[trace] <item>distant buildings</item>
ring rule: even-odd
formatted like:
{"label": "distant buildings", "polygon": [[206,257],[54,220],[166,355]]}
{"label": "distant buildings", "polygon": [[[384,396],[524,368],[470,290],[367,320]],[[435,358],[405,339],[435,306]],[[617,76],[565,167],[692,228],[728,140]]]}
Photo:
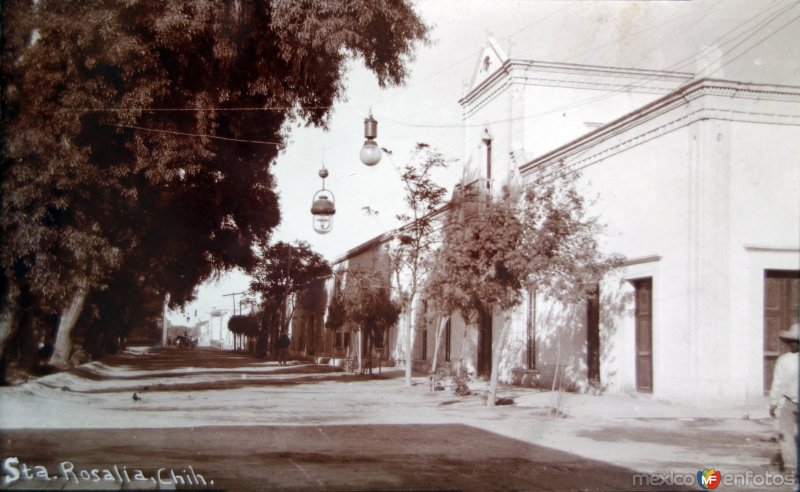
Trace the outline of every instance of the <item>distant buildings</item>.
{"label": "distant buildings", "polygon": [[[607,226],[601,241],[605,250],[626,256],[625,266],[598,285],[597,294],[580,305],[562,305],[532,292],[513,318],[512,334],[505,342],[501,363],[501,380],[551,387],[554,379],[559,387],[584,391],[652,394],[655,398],[701,405],[728,405],[760,401],[770,382],[772,364],[782,348],[776,334],[798,320],[800,293],[800,87],[759,85],[712,79],[691,80],[691,74],[541,62],[511,59],[490,39],[479,59],[468,93],[463,97],[466,175],[497,196],[507,182],[527,184],[559,163],[582,173],[576,184],[590,202],[589,212]],[[467,326],[456,313],[440,344],[439,361],[464,364],[478,376],[488,376],[492,346],[503,313],[496,312],[477,326]],[[339,262],[344,266],[380,262],[385,235],[353,249]],[[434,328],[422,324],[415,334],[413,358],[420,367],[432,358]],[[336,332],[318,331],[333,340],[332,347],[314,344],[331,356],[342,355],[355,338],[345,328]],[[403,361],[403,323],[387,338],[384,355]],[[317,309],[312,326],[323,327],[323,310]],[[326,292],[332,292],[335,282],[330,280]]]}

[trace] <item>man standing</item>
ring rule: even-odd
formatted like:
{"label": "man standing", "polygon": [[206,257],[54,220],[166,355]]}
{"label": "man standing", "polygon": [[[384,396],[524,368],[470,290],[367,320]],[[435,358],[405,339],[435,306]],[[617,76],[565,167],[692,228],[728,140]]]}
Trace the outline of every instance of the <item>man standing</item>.
{"label": "man standing", "polygon": [[777,410],[778,424],[778,430],[780,434],[781,454],[785,468],[795,473],[797,472],[797,425],[798,403],[798,374],[800,370],[800,357],[798,353],[800,346],[799,334],[800,324],[794,323],[789,330],[779,332],[779,338],[788,345],[790,351],[779,356],[775,363],[772,384],[770,392],[770,415],[775,418]]}
{"label": "man standing", "polygon": [[282,331],[280,336],[278,340],[279,358],[279,362],[281,365],[285,365],[287,361],[289,349],[291,342],[290,338],[285,331]]}

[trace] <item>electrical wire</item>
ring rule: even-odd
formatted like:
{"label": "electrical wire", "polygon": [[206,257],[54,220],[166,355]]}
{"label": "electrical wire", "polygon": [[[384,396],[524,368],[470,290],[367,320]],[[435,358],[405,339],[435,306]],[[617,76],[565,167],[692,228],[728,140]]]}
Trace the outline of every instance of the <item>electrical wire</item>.
{"label": "electrical wire", "polygon": [[[387,118],[383,119],[395,125],[417,128],[472,128],[540,117],[593,103],[642,86],[640,85],[656,79],[646,76],[632,82],[624,87],[543,112],[477,124],[467,124],[463,122],[452,124],[421,124]],[[296,109],[298,106],[269,106],[271,107],[155,108],[125,108],[121,107],[99,108],[61,108],[60,111],[115,112],[233,112],[256,111],[286,111]],[[715,63],[753,37],[756,33],[796,5],[796,2],[790,2],[788,6],[772,13],[769,19],[760,21],[757,25],[729,39],[722,40],[748,23],[771,11],[780,2],[777,2],[755,16],[729,30],[717,39],[714,44],[724,46],[747,34],[747,36],[702,69],[704,70]],[[151,132],[172,134],[181,136],[206,138],[226,141],[281,146],[285,143],[272,142],[157,129],[128,125],[110,125],[119,127]],[[441,69],[428,75],[403,90],[378,101],[376,106],[421,83],[456,66],[465,60],[474,56],[474,52]],[[573,7],[574,3],[564,7],[500,39],[509,40],[516,35]],[[728,61],[725,65],[734,61],[764,42],[778,32],[797,20],[797,16],[768,36]],[[687,65],[695,56],[682,58],[669,66],[665,71],[674,71]],[[371,106],[366,104],[337,106],[338,108]],[[330,109],[326,106],[313,106],[303,109]],[[685,16],[679,16],[672,21],[679,20]],[[692,78],[687,73],[687,81]],[[438,107],[442,107],[451,103],[445,103]],[[342,145],[341,141],[333,147]]]}
{"label": "electrical wire", "polygon": [[[389,95],[373,104],[374,107],[394,97],[403,92],[406,92],[420,83],[434,77],[451,69],[465,61],[475,57],[476,53],[473,49],[469,54],[458,59],[454,62],[437,71],[423,77],[411,84],[403,87],[402,91]],[[499,39],[507,41],[516,35],[537,25],[575,6],[577,4],[569,4],[562,8],[515,31]],[[481,47],[477,52],[478,55],[483,51],[484,47]]]}
{"label": "electrical wire", "polygon": [[[630,91],[656,79],[647,76],[635,80],[622,88],[610,91],[542,112],[515,117],[489,121],[477,124],[467,124],[463,123],[446,125],[436,124],[417,124],[388,119],[386,120],[398,125],[422,128],[472,128],[505,123],[545,116],[558,112],[562,112],[606,99],[619,94]],[[790,2],[786,7],[772,13],[768,19],[760,21],[757,25],[744,32],[749,34],[742,42],[738,43],[722,55],[719,60],[747,40],[751,38],[753,34],[767,25],[796,5],[796,2]],[[714,44],[721,42],[723,46],[742,36],[744,33],[739,34],[730,40],[722,41],[726,36],[758,18],[776,6],[777,2],[767,9],[739,24],[718,38]],[[694,55],[680,59],[660,72],[673,72],[682,68],[694,60]],[[686,74],[686,82],[693,78],[694,74]],[[733,61],[733,59],[724,64],[726,65]],[[753,49],[755,44],[746,51]],[[741,53],[737,58],[745,54]]]}
{"label": "electrical wire", "polygon": [[[767,36],[762,39],[728,61],[726,64],[729,64],[738,59],[778,33],[793,23],[800,19],[800,15],[798,15],[785,24],[781,26]],[[734,49],[742,44],[746,40],[750,38],[757,33],[755,32],[750,36],[749,36],[744,40],[733,47],[727,52],[704,67],[700,72],[701,73],[710,66],[722,59],[725,54],[729,54]],[[722,66],[709,73],[710,75],[722,69]],[[775,15],[776,18],[790,9],[786,9],[785,11]]]}
{"label": "electrical wire", "polygon": [[159,133],[191,137],[197,137],[235,142],[277,146],[280,147],[284,145],[284,143],[278,142],[271,142],[256,140],[233,138],[214,135],[192,133],[158,129],[130,125],[110,124],[108,126],[130,129]]}

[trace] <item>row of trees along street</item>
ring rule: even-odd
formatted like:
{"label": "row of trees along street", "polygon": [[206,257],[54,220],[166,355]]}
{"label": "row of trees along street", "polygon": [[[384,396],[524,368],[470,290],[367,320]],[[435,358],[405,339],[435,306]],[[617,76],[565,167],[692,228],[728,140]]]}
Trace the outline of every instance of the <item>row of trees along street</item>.
{"label": "row of trees along street", "polygon": [[[408,212],[397,218],[409,223],[397,231],[389,248],[397,299],[403,314],[407,317],[404,348],[406,360],[413,360],[413,338],[419,321],[427,323],[432,318],[435,324],[435,340],[431,376],[436,377],[438,354],[443,333],[452,313],[459,312],[468,324],[474,327],[482,316],[491,316],[496,312],[504,313],[504,323],[492,346],[492,363],[487,404],[495,405],[500,360],[510,326],[512,310],[519,306],[529,291],[563,303],[583,302],[603,277],[621,264],[621,256],[601,252],[597,239],[603,228],[595,219],[587,217],[584,197],[575,189],[579,173],[565,168],[549,169],[526,187],[509,183],[503,187],[503,196],[495,197],[485,190],[481,181],[464,179],[456,188],[450,201],[445,204],[445,189],[433,182],[432,171],[448,165],[448,161],[426,144],[419,144],[401,175],[406,188],[405,199]],[[418,312],[420,294],[424,294],[428,318]],[[411,385],[411,364],[406,363],[406,385]]]}
{"label": "row of trees along street", "polygon": [[[303,291],[331,274],[331,267],[305,243],[271,243],[271,234],[282,218],[271,168],[287,137],[288,122],[297,121],[324,127],[343,90],[344,65],[349,58],[360,57],[382,85],[402,83],[415,44],[427,42],[427,29],[407,2],[382,0],[231,3],[218,0],[155,3],[143,1],[62,3],[21,0],[4,4],[2,167],[0,171],[0,342],[4,370],[10,358],[31,366],[39,339],[54,338],[53,367],[66,368],[75,336],[94,357],[117,350],[120,339],[158,313],[166,298],[172,308],[190,302],[199,283],[233,267],[252,274],[251,293],[260,297],[258,323],[233,321],[233,332],[257,337],[257,355],[264,355],[289,323]],[[460,312],[469,325],[496,311],[508,314],[493,349],[489,404],[495,403],[499,358],[509,328],[511,311],[529,290],[565,302],[580,300],[620,259],[600,253],[596,238],[601,225],[586,217],[584,200],[574,187],[576,176],[565,169],[551,170],[524,189],[509,184],[503,197],[490,196],[464,181],[447,203],[445,190],[431,175],[449,161],[426,144],[419,144],[402,172],[407,212],[396,217],[406,224],[392,235],[386,277],[376,289],[370,273],[354,271],[329,304],[326,326],[336,329],[348,320],[363,332],[370,344],[405,315],[404,358],[412,361],[412,339],[420,318],[414,314],[423,294],[436,316],[436,354],[444,326],[453,312]],[[411,383],[411,363],[406,363],[406,385]]]}
{"label": "row of trees along street", "polygon": [[55,337],[51,366],[67,367],[74,327],[79,326],[87,348],[96,355],[115,350],[118,338],[144,322],[168,295],[171,308],[186,304],[202,281],[235,266],[251,272],[259,263],[259,245],[266,244],[281,218],[271,167],[284,144],[290,120],[325,127],[333,104],[343,95],[344,63],[357,56],[374,73],[381,86],[402,83],[415,45],[427,42],[427,30],[408,2],[388,0],[265,2],[188,1],[62,2],[15,0],[3,3],[2,102],[3,163],[0,172],[0,346],[4,370],[9,359],[27,361],[39,338]]}
{"label": "row of trees along street", "polygon": [[[337,283],[344,279],[344,286],[334,286],[327,311],[327,327],[336,330],[349,320],[367,339],[369,353],[375,337],[384,336],[401,314],[407,318],[402,347],[407,361],[412,361],[413,338],[420,322],[435,321],[435,343],[431,373],[436,374],[440,344],[445,327],[453,313],[459,312],[469,325],[476,326],[482,316],[492,316],[496,311],[504,314],[504,322],[492,346],[492,363],[487,404],[495,405],[500,359],[510,327],[512,311],[521,304],[529,291],[565,304],[583,302],[607,273],[619,266],[623,259],[617,255],[603,253],[597,242],[604,226],[587,215],[585,198],[575,189],[579,173],[566,168],[549,169],[526,187],[510,183],[503,187],[503,196],[493,196],[484,189],[480,180],[461,182],[450,201],[446,201],[446,190],[433,180],[433,172],[448,165],[449,161],[427,144],[418,144],[401,174],[405,189],[406,213],[397,217],[404,225],[393,233],[388,250],[390,281],[381,266],[337,271]],[[429,306],[427,318],[420,313],[421,295]],[[406,362],[405,383],[410,386],[412,364]]]}

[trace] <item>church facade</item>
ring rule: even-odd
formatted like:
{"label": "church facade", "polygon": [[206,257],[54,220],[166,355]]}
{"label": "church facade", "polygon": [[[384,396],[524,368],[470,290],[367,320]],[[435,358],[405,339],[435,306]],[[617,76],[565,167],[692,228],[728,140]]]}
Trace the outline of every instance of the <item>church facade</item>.
{"label": "church facade", "polygon": [[[711,79],[692,80],[692,74],[542,62],[510,58],[490,39],[479,59],[468,91],[460,100],[464,113],[466,180],[475,182],[497,197],[509,182],[529,187],[537,177],[558,165],[575,171],[576,184],[588,201],[588,213],[606,227],[600,241],[605,252],[623,255],[625,264],[600,282],[594,294],[578,305],[566,305],[533,292],[513,315],[509,338],[497,341],[500,326],[507,313],[495,312],[477,325],[469,325],[455,312],[437,344],[435,326],[419,325],[415,333],[412,357],[419,368],[427,367],[438,345],[438,359],[448,365],[463,364],[477,377],[488,377],[493,344],[501,341],[500,381],[605,393],[651,395],[655,398],[698,405],[734,405],[760,402],[770,383],[772,365],[782,349],[776,334],[798,320],[800,297],[800,87],[762,85]],[[387,341],[386,357],[405,362],[403,321]],[[376,238],[342,261],[382,248],[387,240]]]}

